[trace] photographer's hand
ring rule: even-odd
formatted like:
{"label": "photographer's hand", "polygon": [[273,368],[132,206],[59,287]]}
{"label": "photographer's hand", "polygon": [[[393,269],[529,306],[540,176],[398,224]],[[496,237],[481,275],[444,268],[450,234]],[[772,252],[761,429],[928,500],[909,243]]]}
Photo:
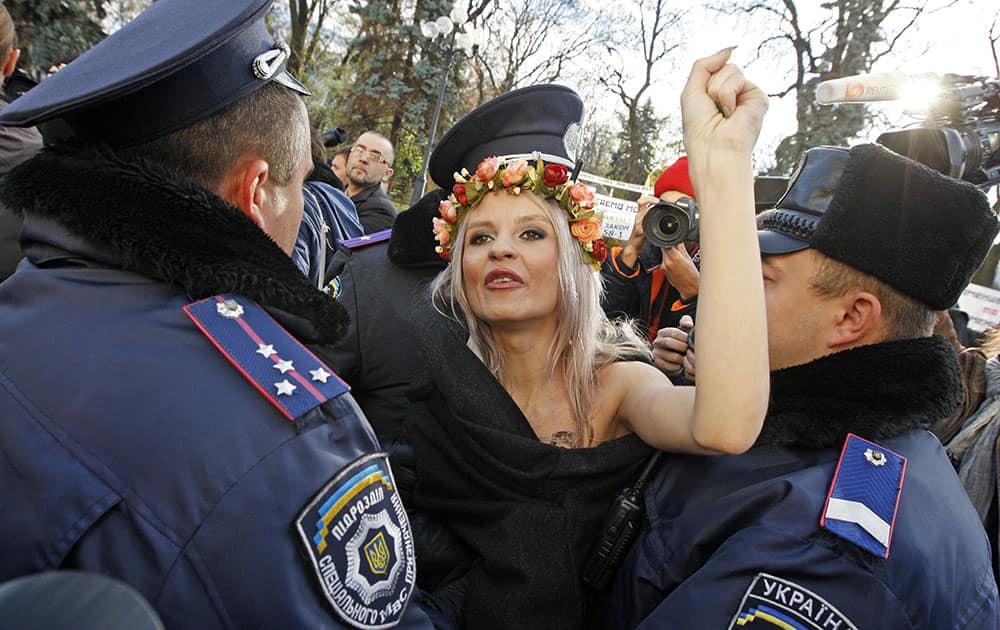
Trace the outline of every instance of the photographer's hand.
{"label": "photographer's hand", "polygon": [[660,266],[664,273],[669,284],[678,290],[682,299],[687,300],[698,294],[700,273],[688,252],[685,244],[681,243],[671,248],[661,248],[661,262]]}
{"label": "photographer's hand", "polygon": [[693,319],[688,315],[683,315],[680,321],[681,328],[666,327],[659,330],[653,344],[654,365],[668,376],[675,376],[680,375],[684,366],[685,355],[688,349],[688,332],[693,326]]}
{"label": "photographer's hand", "polygon": [[623,248],[621,253],[619,259],[625,266],[630,268],[634,267],[638,256],[645,247],[646,241],[642,224],[648,210],[660,200],[655,197],[644,194],[637,202],[639,208],[637,213],[630,238]]}

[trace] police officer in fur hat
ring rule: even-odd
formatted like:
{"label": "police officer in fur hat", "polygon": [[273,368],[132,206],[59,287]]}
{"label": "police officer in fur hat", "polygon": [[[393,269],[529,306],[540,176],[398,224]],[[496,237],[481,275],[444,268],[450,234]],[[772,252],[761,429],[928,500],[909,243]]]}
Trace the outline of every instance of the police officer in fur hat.
{"label": "police officer in fur hat", "polygon": [[997,234],[997,221],[981,191],[872,144],[851,149],[824,147],[808,151],[778,207],[758,216],[768,320],[772,399],[760,438],[750,452],[734,457],[673,457],[647,487],[648,530],[627,555],[611,592],[602,627],[686,628],[694,618],[700,627],[876,628],[893,629],[996,628],[998,609],[988,538],[938,440],[925,429],[962,403],[962,385],[955,352],[941,337],[931,337],[936,312],[953,305]]}
{"label": "police officer in fur hat", "polygon": [[61,567],[106,573],[131,585],[152,603],[168,627],[430,627],[417,601],[412,536],[389,464],[344,383],[312,350],[339,340],[347,324],[343,308],[307,280],[289,259],[303,211],[302,186],[312,166],[303,87],[284,71],[288,48],[264,27],[271,0],[163,0],[1,112],[0,125],[61,125],[61,134],[47,137],[52,146],[11,172],[0,186],[2,202],[25,215],[22,244],[27,259],[0,289],[0,329],[4,465],[0,466],[0,498],[8,508],[0,519],[0,580]]}

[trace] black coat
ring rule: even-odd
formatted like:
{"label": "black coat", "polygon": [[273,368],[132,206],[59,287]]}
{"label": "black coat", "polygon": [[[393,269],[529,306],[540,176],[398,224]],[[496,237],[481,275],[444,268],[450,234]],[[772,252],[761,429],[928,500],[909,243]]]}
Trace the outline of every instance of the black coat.
{"label": "black coat", "polygon": [[412,455],[403,430],[415,404],[411,391],[426,386],[429,377],[413,331],[414,312],[431,308],[426,299],[429,294],[429,284],[444,267],[446,263],[434,253],[432,218],[437,216],[441,193],[435,192],[427,195],[415,206],[397,216],[391,235],[368,241],[355,240],[353,245],[340,244],[327,273],[328,287],[348,312],[350,324],[340,343],[324,354],[324,359],[352,386],[352,393],[372,425],[383,446],[390,454],[405,499],[412,482]]}
{"label": "black coat", "polygon": [[[417,324],[434,386],[427,392],[425,414],[414,414],[407,425],[415,456],[417,481],[411,500],[417,539],[418,583],[427,592],[449,601],[460,624],[469,628],[559,629],[581,627],[591,594],[582,582],[582,570],[596,541],[600,526],[617,492],[634,481],[652,450],[633,434],[592,448],[566,449],[540,442],[515,402],[467,346],[464,328],[436,313]],[[467,570],[456,583],[446,584],[457,573],[456,562]],[[465,590],[464,599],[454,597],[455,584]],[[445,529],[444,536],[434,531],[434,524]]]}
{"label": "black coat", "polygon": [[355,204],[359,218],[366,234],[372,234],[392,227],[397,211],[390,199],[382,192],[381,184],[375,184],[352,196],[351,199]]}

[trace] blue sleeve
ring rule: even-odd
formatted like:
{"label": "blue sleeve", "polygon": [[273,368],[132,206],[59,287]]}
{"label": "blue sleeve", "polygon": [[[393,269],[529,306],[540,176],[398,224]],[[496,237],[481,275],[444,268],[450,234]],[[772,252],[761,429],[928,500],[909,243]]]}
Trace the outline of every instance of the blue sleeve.
{"label": "blue sleeve", "polygon": [[[321,270],[320,257],[325,255],[325,268],[329,269],[337,249],[338,242],[363,235],[363,230],[353,202],[344,193],[325,183],[313,181],[307,181],[303,189],[304,207],[302,220],[292,255],[293,260],[299,269],[315,283],[319,283]],[[324,235],[324,224],[328,230]]]}
{"label": "blue sleeve", "polygon": [[669,557],[655,540],[643,540],[628,558],[610,594],[610,605],[604,612],[609,627],[668,628],[680,627],[741,628],[754,621],[767,621],[771,626],[803,628],[879,628],[908,629],[916,627],[953,628],[994,627],[997,591],[989,583],[993,575],[980,576],[980,588],[966,593],[938,593],[938,602],[928,602],[909,592],[908,588],[890,589],[885,571],[872,571],[859,565],[849,554],[822,535],[805,539],[757,526],[743,530],[705,558]]}

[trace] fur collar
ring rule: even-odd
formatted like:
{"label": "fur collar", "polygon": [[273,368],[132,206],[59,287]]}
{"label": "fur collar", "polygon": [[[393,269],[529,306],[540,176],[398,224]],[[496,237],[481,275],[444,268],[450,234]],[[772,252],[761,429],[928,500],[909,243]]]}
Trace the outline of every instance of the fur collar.
{"label": "fur collar", "polygon": [[914,429],[926,429],[937,419],[950,415],[963,403],[963,384],[955,350],[940,336],[865,346],[829,355],[806,364],[772,372],[771,402],[758,445],[795,446],[809,448],[839,448],[849,432],[874,441],[884,440]]}
{"label": "fur collar", "polygon": [[273,313],[303,341],[327,343],[340,339],[347,327],[347,314],[340,304],[312,286],[284,252],[236,208],[216,195],[152,162],[127,158],[106,147],[47,149],[0,180],[0,199],[17,213],[62,225],[72,236],[63,243],[54,233],[49,244],[94,261],[112,260],[115,266],[181,287],[194,299],[226,292],[249,296]]}

